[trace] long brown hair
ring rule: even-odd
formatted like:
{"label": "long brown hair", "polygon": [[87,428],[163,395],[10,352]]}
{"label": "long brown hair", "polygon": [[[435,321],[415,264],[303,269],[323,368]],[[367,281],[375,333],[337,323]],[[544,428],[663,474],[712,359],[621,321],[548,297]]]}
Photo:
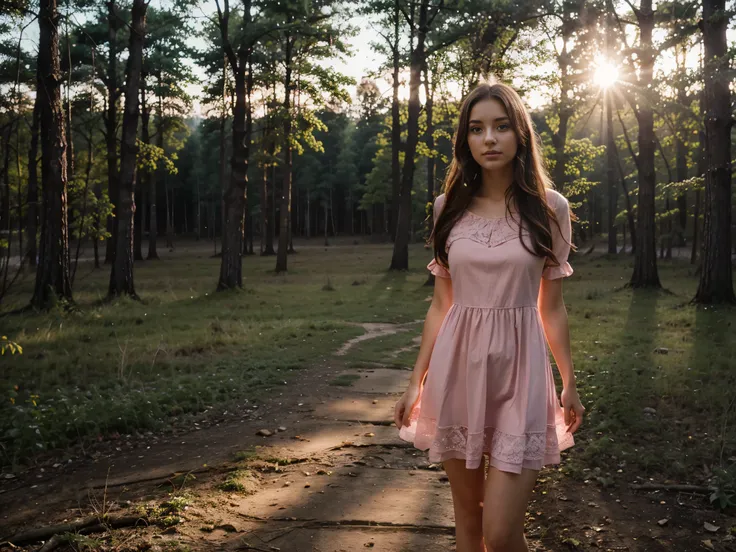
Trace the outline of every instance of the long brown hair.
{"label": "long brown hair", "polygon": [[443,186],[446,196],[443,210],[436,221],[431,238],[434,242],[434,254],[438,262],[446,267],[449,265],[446,245],[451,229],[470,205],[475,194],[480,190],[482,185],[481,168],[472,156],[467,140],[470,113],[474,105],[482,100],[498,99],[504,106],[518,141],[517,153],[513,161],[514,175],[512,184],[506,191],[505,198],[507,209],[511,200],[515,199],[519,215],[528,228],[532,239],[532,249],[522,240],[522,224],[519,225],[519,236],[524,248],[534,255],[548,257],[554,266],[560,265],[552,250],[551,219],[560,227],[553,209],[547,204],[546,189],[553,186],[544,164],[539,137],[534,130],[532,121],[517,92],[509,86],[501,83],[483,83],[478,86],[465,98],[460,111],[458,126],[454,141],[454,154]]}

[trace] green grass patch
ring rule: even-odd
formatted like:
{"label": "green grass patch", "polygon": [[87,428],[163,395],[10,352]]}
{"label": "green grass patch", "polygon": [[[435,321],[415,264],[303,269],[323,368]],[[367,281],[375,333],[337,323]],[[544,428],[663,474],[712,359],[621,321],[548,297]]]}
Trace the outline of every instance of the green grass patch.
{"label": "green grass patch", "polygon": [[[209,258],[209,251],[190,251],[155,262],[136,263],[135,279],[141,302],[123,298],[108,304],[102,300],[108,287],[109,267],[93,272],[90,265],[81,265],[73,293],[80,311],[67,313],[59,308],[48,313],[5,316],[2,320],[3,334],[23,347],[23,355],[4,356],[0,384],[0,465],[16,465],[39,453],[106,436],[166,428],[178,419],[218,407],[239,406],[247,399],[253,401],[292,381],[296,372],[331,356],[345,341],[364,332],[353,323],[369,321],[403,323],[421,316],[426,311],[423,267],[427,253],[420,247],[412,248],[415,270],[390,274],[386,269],[391,250],[383,246],[366,245],[353,247],[305,248],[290,258],[288,274],[273,273],[274,258],[248,257],[244,259],[244,291],[215,292],[220,260]],[[28,274],[3,306],[8,310],[29,302],[33,277]],[[329,277],[331,291],[322,291]]]}
{"label": "green grass patch", "polygon": [[[413,366],[415,362],[419,346],[412,341],[421,334],[423,326],[422,321],[403,328],[395,334],[387,335],[366,340],[353,345],[345,357],[351,366],[360,367],[375,364],[400,367]],[[417,315],[417,320],[424,318],[429,303],[422,303],[425,311]],[[427,290],[426,294],[431,294],[431,290]]]}

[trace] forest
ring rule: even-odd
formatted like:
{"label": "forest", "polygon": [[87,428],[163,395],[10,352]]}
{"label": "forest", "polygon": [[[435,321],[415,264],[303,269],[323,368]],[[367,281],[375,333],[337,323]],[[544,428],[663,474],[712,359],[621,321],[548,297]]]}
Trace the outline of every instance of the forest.
{"label": "forest", "polygon": [[[532,551],[607,550],[655,551],[734,550],[736,499],[736,412],[734,355],[736,231],[733,173],[736,55],[736,2],[622,0],[0,0],[0,504],[0,547],[84,550],[297,550],[309,539],[317,550],[454,550],[451,498],[441,468],[398,446],[389,415],[416,358],[434,277],[427,273],[434,200],[444,190],[462,99],[481,83],[499,81],[516,88],[530,113],[554,188],[567,198],[573,214],[574,275],[564,284],[575,370],[587,418],[561,468],[544,472],[526,522]],[[361,508],[344,506],[356,496]]]}
{"label": "forest", "polygon": [[[686,248],[701,277],[693,296],[701,303],[733,302],[731,259],[733,240],[731,173],[733,43],[728,43],[730,13],[724,3],[667,2],[617,5],[605,2],[522,2],[515,7],[489,2],[396,2],[217,2],[206,9],[191,0],[157,5],[91,2],[31,5],[6,3],[2,23],[2,253],[0,299],[24,273],[37,273],[31,304],[39,309],[58,299],[72,301],[78,262],[92,256],[95,267],[110,265],[109,296],[135,295],[134,263],[157,259],[159,246],[171,248],[183,237],[210,241],[222,260],[217,289],[242,286],[242,256],[275,255],[275,271],[286,271],[294,237],[329,240],[340,235],[393,243],[390,269],[408,268],[407,244],[428,238],[429,206],[440,190],[452,152],[451,140],[460,100],[477,84],[490,76],[513,85],[537,103],[533,116],[556,188],[569,198],[576,213],[575,241],[583,250],[598,242],[610,254],[634,254],[635,266],[630,283],[636,287],[660,287],[656,262]],[[350,58],[359,23],[371,26],[370,47],[381,62],[358,81],[334,68],[330,60]]]}

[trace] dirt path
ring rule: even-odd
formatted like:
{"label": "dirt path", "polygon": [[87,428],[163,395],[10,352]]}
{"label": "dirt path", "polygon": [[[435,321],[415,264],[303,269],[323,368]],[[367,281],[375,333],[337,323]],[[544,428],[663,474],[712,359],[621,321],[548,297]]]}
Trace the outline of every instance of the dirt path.
{"label": "dirt path", "polygon": [[[338,357],[300,373],[297,379],[267,401],[201,420],[187,432],[122,438],[87,451],[87,459],[39,467],[0,483],[0,541],[19,530],[72,520],[101,510],[116,515],[139,511],[142,506],[158,506],[158,524],[132,529],[118,529],[97,543],[100,550],[116,542],[116,550],[250,550],[291,552],[379,550],[389,552],[436,552],[454,550],[454,520],[449,484],[440,466],[430,465],[424,454],[399,439],[392,418],[393,405],[406,385],[410,372],[398,369],[344,369]],[[662,493],[634,494],[622,482],[606,489],[595,484],[595,471],[585,483],[562,478],[556,469],[543,470],[527,518],[527,530],[532,551],[595,550],[647,551],[736,550],[726,533],[735,520],[702,508],[702,501]],[[401,331],[403,326],[366,325],[367,339]],[[334,381],[344,381],[346,373],[360,375],[349,387],[330,385]],[[703,531],[705,520],[721,527],[715,535]],[[268,437],[256,434],[263,428],[274,432]],[[178,509],[159,506],[178,501]]]}

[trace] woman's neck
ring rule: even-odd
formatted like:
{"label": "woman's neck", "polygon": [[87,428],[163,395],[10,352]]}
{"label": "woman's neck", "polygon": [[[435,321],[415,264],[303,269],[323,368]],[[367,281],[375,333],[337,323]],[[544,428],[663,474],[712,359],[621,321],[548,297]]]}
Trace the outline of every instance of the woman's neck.
{"label": "woman's neck", "polygon": [[505,195],[508,188],[512,185],[513,179],[513,166],[509,164],[496,170],[491,170],[483,169],[482,174],[482,184],[476,195],[492,202],[505,200]]}

